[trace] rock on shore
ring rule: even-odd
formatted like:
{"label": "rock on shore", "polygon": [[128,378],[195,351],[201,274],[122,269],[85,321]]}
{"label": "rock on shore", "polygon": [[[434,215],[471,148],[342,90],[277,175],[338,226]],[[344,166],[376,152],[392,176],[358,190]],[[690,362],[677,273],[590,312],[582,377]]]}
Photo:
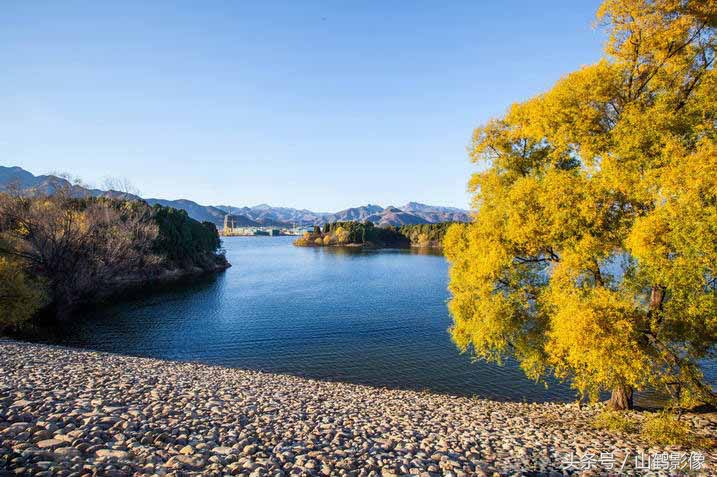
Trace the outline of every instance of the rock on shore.
{"label": "rock on shore", "polygon": [[[563,475],[566,456],[614,452],[616,460],[628,453],[648,453],[679,450],[649,448],[633,436],[614,435],[591,428],[590,421],[598,408],[561,404],[534,404],[503,402],[321,381],[213,366],[123,356],[5,340],[0,340],[0,474],[39,475],[249,475],[348,475],[357,476],[422,475]],[[715,423],[693,415],[693,423],[707,432],[716,432]],[[704,472],[714,472],[715,454],[705,454]],[[625,469],[635,466],[629,458]]]}

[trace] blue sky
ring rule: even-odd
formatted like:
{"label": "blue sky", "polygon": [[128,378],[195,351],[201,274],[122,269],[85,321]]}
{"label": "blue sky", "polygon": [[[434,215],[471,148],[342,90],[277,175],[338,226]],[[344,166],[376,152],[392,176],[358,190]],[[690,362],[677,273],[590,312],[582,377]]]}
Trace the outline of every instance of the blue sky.
{"label": "blue sky", "polygon": [[466,182],[476,167],[468,162],[466,150],[473,129],[488,119],[502,114],[511,103],[540,93],[567,72],[598,60],[604,35],[592,26],[599,1],[358,1],[124,1],[118,2],[5,0],[0,12],[0,164],[20,166],[34,173],[67,172],[99,187],[107,177],[126,177],[147,197],[188,198],[204,204],[254,205],[260,203],[331,211],[362,204],[401,205],[408,201],[467,207]]}

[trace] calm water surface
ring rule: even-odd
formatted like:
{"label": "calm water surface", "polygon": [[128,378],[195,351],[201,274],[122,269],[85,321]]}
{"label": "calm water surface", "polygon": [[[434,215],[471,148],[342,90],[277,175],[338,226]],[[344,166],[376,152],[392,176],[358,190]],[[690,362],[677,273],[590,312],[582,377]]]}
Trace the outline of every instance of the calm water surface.
{"label": "calm water surface", "polygon": [[548,389],[525,378],[513,361],[502,367],[472,360],[458,352],[447,331],[451,321],[447,311],[447,264],[442,256],[421,254],[405,250],[379,251],[293,247],[290,237],[225,238],[227,257],[234,266],[221,275],[82,313],[52,339],[62,344],[149,357],[195,361],[341,381],[512,400],[572,400],[576,396],[567,386],[553,383]]}

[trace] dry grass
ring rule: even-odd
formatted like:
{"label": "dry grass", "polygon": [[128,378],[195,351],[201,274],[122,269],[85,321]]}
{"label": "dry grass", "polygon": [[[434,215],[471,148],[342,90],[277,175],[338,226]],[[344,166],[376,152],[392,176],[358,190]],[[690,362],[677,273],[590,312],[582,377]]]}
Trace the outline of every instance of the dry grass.
{"label": "dry grass", "polygon": [[683,422],[679,421],[675,414],[663,411],[646,416],[641,427],[641,435],[646,441],[652,445],[687,445],[692,441],[689,427]]}
{"label": "dry grass", "polygon": [[593,426],[598,429],[629,434],[629,433],[633,433],[637,430],[637,426],[634,420],[630,418],[630,416],[623,412],[608,410],[604,410],[595,416],[593,422]]}

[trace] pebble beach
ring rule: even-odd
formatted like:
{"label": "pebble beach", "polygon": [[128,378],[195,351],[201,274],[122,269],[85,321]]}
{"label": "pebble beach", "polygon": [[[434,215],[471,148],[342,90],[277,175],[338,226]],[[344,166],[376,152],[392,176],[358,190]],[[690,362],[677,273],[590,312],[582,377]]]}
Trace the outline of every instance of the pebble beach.
{"label": "pebble beach", "polygon": [[[504,402],[404,390],[385,389],[192,363],[157,360],[0,339],[0,475],[123,476],[135,475],[368,476],[566,475],[581,470],[566,464],[570,457],[612,455],[624,474],[642,475],[633,455],[699,451],[705,460],[697,475],[715,475],[716,454],[709,450],[649,447],[636,435],[622,435],[594,429],[591,421],[601,407],[559,403]],[[684,416],[700,434],[717,436],[717,421],[711,413]],[[581,475],[617,475],[605,465],[584,469]]]}

